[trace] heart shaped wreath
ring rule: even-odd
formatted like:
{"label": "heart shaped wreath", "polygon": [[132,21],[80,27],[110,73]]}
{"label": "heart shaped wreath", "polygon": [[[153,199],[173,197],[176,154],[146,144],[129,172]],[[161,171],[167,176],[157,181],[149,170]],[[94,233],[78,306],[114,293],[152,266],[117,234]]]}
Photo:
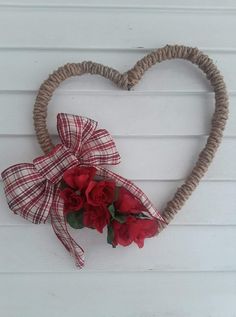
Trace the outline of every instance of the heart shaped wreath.
{"label": "heart shaped wreath", "polygon": [[[118,245],[127,246],[134,242],[140,247],[143,247],[145,239],[155,236],[168,224],[190,196],[207,170],[221,141],[228,115],[228,98],[225,83],[219,71],[210,58],[196,48],[174,45],[168,45],[152,52],[137,62],[131,70],[122,74],[116,70],[106,66],[89,61],[76,64],[66,64],[51,74],[47,80],[43,82],[39,90],[34,107],[34,124],[38,141],[43,151],[44,155],[33,160],[33,163],[21,163],[10,167],[2,172],[5,192],[10,210],[34,223],[46,222],[49,216],[55,233],[65,247],[74,258],[77,266],[81,268],[84,264],[84,251],[71,237],[67,228],[67,222],[72,227],[78,229],[86,227],[102,232],[107,226],[107,242],[114,247]],[[104,129],[97,129],[97,122],[89,118],[63,113],[57,115],[57,128],[61,143],[54,146],[49,135],[46,123],[47,107],[55,89],[67,78],[87,73],[100,75],[112,81],[120,87],[129,90],[138,83],[145,71],[152,66],[162,61],[177,58],[185,59],[197,65],[205,73],[207,78],[211,83],[215,93],[215,110],[211,124],[211,129],[206,144],[186,181],[177,190],[173,198],[166,205],[162,213],[157,210],[145,194],[134,183],[104,167],[104,165],[114,165],[120,163],[120,157],[111,135]]]}

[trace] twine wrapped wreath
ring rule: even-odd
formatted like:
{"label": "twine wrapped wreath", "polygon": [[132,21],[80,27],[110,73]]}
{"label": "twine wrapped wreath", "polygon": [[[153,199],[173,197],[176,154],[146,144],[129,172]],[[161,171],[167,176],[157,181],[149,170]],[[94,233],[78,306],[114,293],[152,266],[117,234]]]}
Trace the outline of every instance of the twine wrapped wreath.
{"label": "twine wrapped wreath", "polygon": [[[45,155],[35,159],[30,163],[21,163],[10,167],[2,172],[5,192],[10,209],[33,223],[43,223],[50,216],[52,226],[56,235],[73,257],[78,267],[84,267],[84,251],[72,238],[68,231],[66,221],[74,228],[79,229],[86,227],[102,232],[107,225],[107,242],[113,246],[121,245],[126,246],[134,242],[141,248],[144,244],[144,239],[152,237],[161,231],[181,208],[197,186],[207,170],[221,141],[228,114],[228,98],[225,83],[219,71],[210,58],[196,48],[169,45],[152,52],[137,62],[132,69],[122,74],[115,69],[89,61],[64,65],[53,73],[44,81],[39,90],[34,107],[34,124],[38,141]],[[129,180],[103,167],[105,165],[114,165],[120,163],[120,157],[114,141],[108,131],[104,129],[97,129],[97,122],[89,118],[61,113],[57,117],[57,127],[61,143],[54,146],[47,129],[46,117],[48,104],[56,88],[66,79],[73,76],[78,76],[86,73],[100,75],[110,80],[121,88],[129,90],[139,82],[146,70],[157,63],[176,58],[186,59],[196,65],[205,73],[215,92],[215,111],[212,118],[210,132],[205,147],[201,152],[195,165],[183,185],[178,188],[174,196],[166,205],[161,214],[142,191],[142,190]]]}
{"label": "twine wrapped wreath", "polygon": [[129,90],[139,82],[146,71],[155,64],[168,60],[175,59],[184,59],[198,66],[205,74],[212,86],[215,94],[215,111],[212,118],[211,125],[211,129],[205,146],[200,153],[197,161],[190,174],[182,186],[178,188],[174,196],[166,205],[162,212],[162,216],[165,221],[160,224],[160,230],[164,228],[174,217],[194,191],[207,170],[214,157],[221,140],[228,116],[228,97],[225,83],[223,77],[211,59],[196,48],[176,45],[169,45],[158,49],[145,56],[136,63],[133,68],[123,74],[116,70],[110,67],[90,61],[85,61],[81,63],[69,63],[61,67],[50,75],[46,81],[42,84],[39,90],[34,107],[34,125],[38,141],[44,153],[48,153],[54,146],[47,129],[46,119],[47,115],[47,106],[56,88],[65,80],[73,76],[79,76],[87,73],[96,75],[100,75],[108,79],[121,88]]}

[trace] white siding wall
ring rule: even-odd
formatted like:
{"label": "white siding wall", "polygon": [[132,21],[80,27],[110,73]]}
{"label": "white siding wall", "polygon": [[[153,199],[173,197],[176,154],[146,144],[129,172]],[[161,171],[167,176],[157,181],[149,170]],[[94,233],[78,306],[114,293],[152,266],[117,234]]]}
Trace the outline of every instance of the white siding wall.
{"label": "white siding wall", "polygon": [[[49,224],[36,226],[11,213],[6,204],[1,181],[0,210],[0,316],[9,317],[69,316],[100,317],[148,317],[155,316],[192,317],[231,317],[236,316],[236,78],[236,4],[234,0],[223,1],[215,0],[169,1],[159,0],[102,1],[62,0],[0,0],[0,171],[13,163],[29,161],[41,153],[34,136],[32,121],[32,108],[37,89],[50,72],[66,62],[97,61],[125,71],[151,49],[168,44],[181,44],[197,46],[212,57],[224,75],[230,94],[230,116],[223,142],[209,171],[199,187],[173,222],[158,238],[147,241],[145,248],[140,250],[135,247],[111,249],[105,242],[105,237],[87,229],[73,233],[86,251],[86,267],[82,272],[75,269],[73,261],[56,238]],[[48,122],[52,134],[56,134],[55,115],[61,111],[88,116],[97,120],[114,135],[124,162],[115,170],[135,181],[161,209],[191,169],[209,131],[209,125],[214,106],[214,98],[211,88],[199,70],[184,61],[170,61],[154,67],[146,73],[142,81],[132,92],[122,91],[104,79],[89,75],[69,80],[58,89],[49,107]]]}

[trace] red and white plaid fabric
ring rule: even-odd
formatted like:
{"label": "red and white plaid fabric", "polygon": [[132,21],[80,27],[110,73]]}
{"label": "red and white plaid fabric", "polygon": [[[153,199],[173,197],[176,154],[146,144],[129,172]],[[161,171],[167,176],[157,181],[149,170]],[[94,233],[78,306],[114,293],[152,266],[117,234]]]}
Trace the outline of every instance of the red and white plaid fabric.
{"label": "red and white plaid fabric", "polygon": [[68,231],[64,214],[64,204],[63,200],[59,195],[59,184],[65,171],[69,168],[80,165],[96,167],[98,175],[104,178],[114,180],[118,186],[123,186],[139,199],[147,209],[149,216],[161,221],[163,220],[160,214],[147,197],[134,183],[106,169],[101,165],[114,165],[120,163],[120,156],[116,148],[114,141],[108,131],[104,129],[97,130],[97,122],[85,117],[78,116],[61,113],[57,115],[57,128],[61,143],[55,146],[53,150],[46,155],[36,158],[32,164],[28,163],[17,164],[6,169],[1,174],[3,179],[5,192],[10,209],[15,213],[34,223],[41,223],[46,221],[49,215],[53,229],[59,239],[74,258],[77,266],[81,268],[84,264],[84,250],[73,240]]}

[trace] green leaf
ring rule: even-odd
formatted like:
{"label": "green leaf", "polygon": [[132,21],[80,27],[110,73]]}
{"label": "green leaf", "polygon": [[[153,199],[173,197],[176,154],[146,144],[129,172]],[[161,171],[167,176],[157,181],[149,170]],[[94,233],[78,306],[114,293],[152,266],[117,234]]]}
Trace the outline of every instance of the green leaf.
{"label": "green leaf", "polygon": [[115,208],[114,204],[110,204],[112,205],[108,206],[108,209],[113,219],[121,223],[124,223],[126,220],[126,216],[122,214],[117,212]]}
{"label": "green leaf", "polygon": [[114,236],[114,232],[113,228],[111,224],[110,223],[107,227],[107,243],[113,245]]}
{"label": "green leaf", "polygon": [[146,215],[142,213],[137,213],[139,214],[135,214],[135,218],[140,219],[149,219],[151,218]]}
{"label": "green leaf", "polygon": [[120,223],[125,223],[126,221],[126,216],[122,214],[119,214],[117,213],[114,218],[114,219]]}
{"label": "green leaf", "polygon": [[77,211],[68,213],[66,217],[67,221],[72,228],[76,229],[80,229],[84,227],[83,220],[83,210],[79,210],[81,211]]}
{"label": "green leaf", "polygon": [[113,218],[115,217],[115,208],[114,204],[112,204],[108,206],[108,209],[110,213]]}

